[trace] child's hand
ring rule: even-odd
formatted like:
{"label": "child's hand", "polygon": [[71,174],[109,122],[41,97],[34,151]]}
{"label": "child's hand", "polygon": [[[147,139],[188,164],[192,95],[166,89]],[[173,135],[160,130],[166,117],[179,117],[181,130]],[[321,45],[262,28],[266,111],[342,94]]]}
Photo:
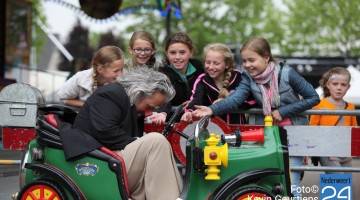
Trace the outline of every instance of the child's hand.
{"label": "child's hand", "polygon": [[282,121],[282,118],[278,110],[274,110],[272,113],[273,120],[274,122],[278,122]]}
{"label": "child's hand", "polygon": [[156,125],[160,125],[164,124],[166,120],[166,115],[167,117],[166,113],[162,112],[160,113],[154,113],[150,116],[148,116],[150,119],[152,123],[152,124]]}
{"label": "child's hand", "polygon": [[192,117],[192,113],[190,112],[186,112],[182,115],[181,120],[182,121],[183,121],[187,123],[192,123],[193,122]]}
{"label": "child's hand", "polygon": [[197,117],[199,118],[203,117],[207,115],[212,115],[213,113],[211,109],[209,107],[205,106],[201,106],[195,105],[196,110],[192,112],[193,116],[193,117]]}
{"label": "child's hand", "polygon": [[215,100],[212,104],[215,104],[224,99],[225,98],[219,98]]}

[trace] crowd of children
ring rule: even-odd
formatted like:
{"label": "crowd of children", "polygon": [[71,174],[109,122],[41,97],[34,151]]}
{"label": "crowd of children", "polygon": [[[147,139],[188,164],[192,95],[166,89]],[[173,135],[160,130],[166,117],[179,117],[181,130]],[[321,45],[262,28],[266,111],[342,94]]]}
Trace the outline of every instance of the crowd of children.
{"label": "crowd of children", "polygon": [[[67,105],[72,106],[82,107],[87,98],[98,88],[116,82],[121,82],[127,75],[135,76],[131,73],[137,68],[149,68],[166,75],[175,91],[173,98],[159,102],[147,101],[145,112],[139,114],[137,120],[142,125],[146,117],[155,125],[165,124],[171,113],[172,107],[181,105],[185,106],[180,120],[189,123],[206,115],[220,116],[227,124],[248,124],[245,114],[231,113],[238,108],[247,109],[254,107],[262,108],[263,113],[256,116],[255,125],[264,125],[264,117],[271,116],[275,125],[282,126],[300,125],[337,126],[357,126],[356,118],[349,116],[337,116],[313,115],[309,118],[301,113],[309,109],[342,109],[351,110],[356,109],[352,103],[346,102],[343,98],[350,86],[351,75],[345,68],[337,67],[326,72],[319,82],[325,94],[321,100],[312,85],[290,67],[276,61],[271,52],[270,46],[267,40],[261,37],[254,37],[245,42],[240,50],[244,72],[234,68],[234,57],[232,52],[225,44],[215,43],[207,45],[204,49],[204,64],[199,60],[192,58],[196,49],[194,43],[186,32],[176,32],[166,39],[164,51],[167,57],[161,62],[156,60],[156,50],[154,38],[151,34],[145,31],[138,31],[133,33],[128,47],[131,58],[126,60],[123,51],[117,47],[107,46],[100,49],[95,53],[90,69],[78,72],[65,83],[58,93],[60,100]],[[351,166],[351,158],[329,157],[320,157],[320,163],[324,166]],[[300,172],[294,171],[291,174],[293,188],[300,187]],[[290,167],[303,165],[303,157],[297,156],[290,156]],[[178,189],[183,186],[175,179],[175,192],[174,196],[178,195]],[[302,195],[296,190],[291,191],[296,198]],[[130,102],[135,101],[129,95]],[[151,183],[146,183],[151,188]]]}

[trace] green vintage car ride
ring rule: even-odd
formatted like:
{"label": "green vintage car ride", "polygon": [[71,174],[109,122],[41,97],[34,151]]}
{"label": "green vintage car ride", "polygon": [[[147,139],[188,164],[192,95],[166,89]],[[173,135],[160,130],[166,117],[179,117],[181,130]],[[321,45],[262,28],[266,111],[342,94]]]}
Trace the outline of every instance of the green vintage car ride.
{"label": "green vintage car ride", "polygon": [[[271,118],[266,118],[265,126],[252,126],[252,130],[244,131],[237,131],[233,134],[217,136],[206,130],[211,116],[206,116],[198,121],[193,134],[187,139],[186,148],[186,168],[183,176],[184,187],[179,199],[201,200],[206,199],[212,200],[235,199],[279,199],[283,197],[292,196],[290,192],[290,179],[289,158],[287,148],[287,139],[286,130],[272,125]],[[69,199],[131,199],[127,182],[127,177],[124,163],[121,157],[105,147],[90,152],[80,159],[69,161],[65,159],[61,141],[57,128],[55,116],[63,117],[56,112],[50,111],[37,118],[36,139],[31,140],[24,151],[21,163],[20,182],[20,190],[13,198],[22,199],[56,199],[60,200]]]}

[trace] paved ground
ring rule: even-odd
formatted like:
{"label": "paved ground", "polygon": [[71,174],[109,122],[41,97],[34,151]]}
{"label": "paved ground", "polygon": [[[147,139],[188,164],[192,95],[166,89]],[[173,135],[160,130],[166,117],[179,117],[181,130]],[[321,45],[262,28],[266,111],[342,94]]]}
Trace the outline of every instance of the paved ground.
{"label": "paved ground", "polygon": [[[0,177],[5,176],[17,175],[19,170],[19,165],[1,165],[1,161],[0,163]],[[20,151],[16,151],[0,150],[0,160],[20,160],[22,152]]]}
{"label": "paved ground", "polygon": [[[19,165],[0,165],[0,200],[12,200],[11,195],[18,191],[19,189],[19,176],[18,178],[19,170]],[[0,150],[0,160],[20,160],[21,158],[21,151],[10,151]]]}
{"label": "paved ground", "polygon": [[15,193],[19,190],[19,178],[16,174],[15,176],[12,176],[0,177],[0,199],[3,200],[12,200],[11,195]]}

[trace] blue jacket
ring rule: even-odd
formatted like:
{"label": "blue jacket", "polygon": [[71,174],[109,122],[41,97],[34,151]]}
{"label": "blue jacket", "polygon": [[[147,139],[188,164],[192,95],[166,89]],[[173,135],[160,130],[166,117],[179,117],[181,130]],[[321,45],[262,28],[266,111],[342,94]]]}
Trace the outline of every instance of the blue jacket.
{"label": "blue jacket", "polygon": [[[308,118],[304,115],[299,115],[299,114],[311,108],[319,103],[320,101],[319,97],[312,85],[291,68],[285,65],[282,70],[281,78],[279,86],[280,99],[281,103],[279,108],[273,108],[277,109],[283,118],[290,117],[293,125],[308,125]],[[251,93],[261,109],[262,107],[262,95],[260,89],[253,78],[245,71],[242,75],[242,79],[239,85],[233,93],[223,100],[210,106],[211,109],[214,115],[220,115],[231,111],[235,109],[244,102]],[[256,124],[260,125],[264,124],[264,116],[260,117],[256,117]],[[281,69],[278,64],[275,69],[278,74]]]}

